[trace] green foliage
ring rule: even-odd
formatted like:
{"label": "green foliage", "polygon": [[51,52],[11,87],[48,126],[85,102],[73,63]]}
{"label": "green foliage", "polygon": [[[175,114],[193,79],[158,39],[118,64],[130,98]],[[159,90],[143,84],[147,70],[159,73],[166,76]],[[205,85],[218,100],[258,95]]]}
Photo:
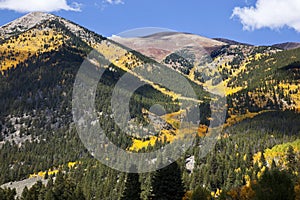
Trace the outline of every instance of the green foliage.
{"label": "green foliage", "polygon": [[43,182],[39,181],[35,184],[28,190],[27,186],[23,191],[22,196],[22,200],[34,200],[43,198],[43,197],[45,190],[45,186],[41,183]]}
{"label": "green foliage", "polygon": [[291,179],[290,174],[285,171],[273,170],[265,172],[261,179],[259,180],[257,185],[255,185],[254,190],[256,194],[254,199],[261,200],[284,200],[282,199],[289,200],[294,200],[295,196],[294,187],[294,185]]}
{"label": "green foliage", "polygon": [[206,189],[202,187],[198,186],[197,186],[195,190],[193,192],[191,198],[191,200],[209,200],[211,196],[209,191]]}
{"label": "green foliage", "polygon": [[288,170],[292,173],[296,171],[297,171],[298,165],[297,167],[296,155],[294,151],[294,148],[291,146],[289,146],[287,150],[286,156],[287,166]]}
{"label": "green foliage", "polygon": [[298,63],[300,59],[300,49],[292,49],[294,50],[282,51],[268,56],[264,56],[261,58],[256,60],[252,60],[246,67],[248,73],[243,73],[236,79],[232,80],[230,84],[237,86],[244,86],[244,82],[247,81],[248,89],[251,90],[258,88],[266,81],[275,80],[275,84],[277,80],[286,80],[290,78],[294,81],[296,77],[293,73],[289,73],[290,70],[296,66],[295,63]]}
{"label": "green foliage", "polygon": [[168,166],[157,171],[154,175],[152,182],[153,191],[152,198],[154,200],[181,200],[184,195],[184,186],[182,181],[180,168],[176,162],[174,162]]}
{"label": "green foliage", "polygon": [[194,59],[195,59],[193,56],[190,58],[191,55],[187,54],[189,52],[175,52],[177,53],[173,53],[167,56],[163,62],[170,65],[176,70],[178,70],[184,74],[188,75],[190,72],[190,71],[194,66],[193,67]]}
{"label": "green foliage", "polygon": [[[142,198],[140,197],[141,191],[141,184],[139,181],[139,175],[136,173],[128,173],[127,176],[125,184],[125,188],[122,195],[121,200],[139,200]],[[135,166],[131,166],[133,167],[129,170],[132,171],[136,171],[136,167]]]}
{"label": "green foliage", "polygon": [[21,199],[24,200],[35,200],[39,199],[44,200],[84,200],[86,199],[80,186],[76,185],[74,181],[64,176],[63,172],[59,172],[56,176],[56,178],[54,184],[52,179],[50,179],[47,185],[48,186],[45,186],[39,181],[28,190],[26,186],[24,190],[23,191]]}
{"label": "green foliage", "polygon": [[6,189],[0,188],[0,200],[11,200],[15,198],[16,194],[16,190],[14,188],[13,190],[9,188],[4,188]]}

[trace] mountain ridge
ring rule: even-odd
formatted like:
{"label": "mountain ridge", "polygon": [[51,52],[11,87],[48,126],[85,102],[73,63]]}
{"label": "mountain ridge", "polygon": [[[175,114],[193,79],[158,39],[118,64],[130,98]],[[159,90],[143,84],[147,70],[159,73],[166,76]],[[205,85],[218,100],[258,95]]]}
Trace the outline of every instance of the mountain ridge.
{"label": "mountain ridge", "polygon": [[212,38],[212,39],[226,43],[229,45],[242,45],[249,46],[253,46],[253,45],[241,42],[236,41],[234,40],[223,38]]}
{"label": "mountain ridge", "polygon": [[[23,16],[5,24],[1,26],[0,27],[0,39],[5,39],[16,34],[26,31],[48,20],[52,20],[56,19],[61,21],[65,23],[68,22],[79,27],[84,28],[77,24],[61,17],[56,15],[44,12],[31,12]],[[179,34],[194,35],[204,38],[217,41],[222,42],[229,45],[248,45],[252,46],[252,44],[245,43],[225,38],[215,38],[203,37],[203,36],[191,33],[183,32],[182,33],[178,32],[169,32],[163,33],[159,32],[161,33],[147,35],[140,38],[152,38],[166,36],[171,34],[171,33],[175,35]],[[300,47],[300,43],[298,42],[283,42],[285,43],[281,43],[270,45],[262,45],[265,46],[271,46],[286,50],[292,49]],[[72,29],[71,25],[70,27],[69,26],[70,30]],[[72,30],[76,32],[76,29]]]}
{"label": "mountain ridge", "polygon": [[282,43],[271,45],[273,46],[281,49],[288,50],[299,48],[300,48],[300,43],[298,42],[284,42],[286,43]]}

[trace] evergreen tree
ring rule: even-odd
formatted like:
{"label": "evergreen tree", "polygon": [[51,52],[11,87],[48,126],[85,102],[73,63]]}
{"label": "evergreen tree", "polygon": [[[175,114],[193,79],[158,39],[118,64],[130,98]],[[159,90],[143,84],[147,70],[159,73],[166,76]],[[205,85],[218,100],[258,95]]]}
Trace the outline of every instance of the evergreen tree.
{"label": "evergreen tree", "polygon": [[47,192],[45,194],[45,200],[54,200],[55,198],[54,194],[52,190],[47,190]]}
{"label": "evergreen tree", "polygon": [[261,151],[260,163],[263,165],[261,167],[265,166],[266,168],[267,166],[267,162],[264,155],[264,151]]}
{"label": "evergreen tree", "polygon": [[261,200],[294,200],[295,197],[294,186],[289,174],[285,171],[280,171],[276,169],[274,170],[266,171],[262,177],[259,181],[257,185],[254,186],[254,190],[256,194],[254,199]]}
{"label": "evergreen tree", "polygon": [[272,159],[271,170],[273,170],[277,168],[276,163],[274,159]]}
{"label": "evergreen tree", "polygon": [[[122,195],[121,200],[140,200],[141,188],[141,184],[139,181],[139,174],[135,173],[128,173],[127,176],[125,186],[125,188]],[[131,166],[130,172],[138,171],[136,169],[136,166]]]}
{"label": "evergreen tree", "polygon": [[152,180],[152,184],[153,190],[152,199],[155,200],[181,200],[184,195],[184,186],[182,182],[181,174],[181,170],[176,162],[175,162],[170,165],[157,171]]}
{"label": "evergreen tree", "polygon": [[206,200],[210,199],[210,192],[206,189],[202,187],[198,186],[197,186],[193,193],[191,197],[191,200]]}
{"label": "evergreen tree", "polygon": [[6,188],[4,189],[0,188],[0,200],[11,200],[15,199],[16,194],[16,190],[14,189]]}
{"label": "evergreen tree", "polygon": [[29,189],[26,187],[24,189],[22,195],[22,199],[25,200],[30,200],[43,199],[43,193],[45,188],[41,181],[39,181],[35,184]]}
{"label": "evergreen tree", "polygon": [[63,196],[65,188],[65,182],[63,173],[60,170],[56,175],[55,184],[54,182],[53,191],[53,195],[55,198],[56,199],[61,199]]}
{"label": "evergreen tree", "polygon": [[22,198],[22,200],[25,200],[29,198],[29,191],[26,185],[25,188],[24,188],[21,196]]}
{"label": "evergreen tree", "polygon": [[288,169],[291,173],[295,171],[296,171],[297,167],[296,155],[292,146],[289,146],[286,154],[287,167]]}
{"label": "evergreen tree", "polygon": [[76,199],[77,200],[85,200],[86,199],[84,195],[81,187],[79,186],[77,186],[75,190],[74,195]]}

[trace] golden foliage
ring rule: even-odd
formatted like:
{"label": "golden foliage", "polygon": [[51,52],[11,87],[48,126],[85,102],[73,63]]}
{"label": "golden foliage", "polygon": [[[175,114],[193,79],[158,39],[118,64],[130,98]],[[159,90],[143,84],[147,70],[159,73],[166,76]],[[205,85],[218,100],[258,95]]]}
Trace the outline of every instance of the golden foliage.
{"label": "golden foliage", "polygon": [[[44,178],[47,173],[49,174],[47,175],[55,175],[59,172],[59,168],[63,168],[63,164],[62,166],[60,166],[57,168],[53,169],[49,169],[45,171],[41,171],[37,173],[30,174],[29,177],[30,178],[36,177],[40,177]],[[79,162],[68,162],[67,166],[69,167],[67,168],[71,168],[70,169],[75,167],[77,165],[81,163]]]}
{"label": "golden foliage", "polygon": [[4,43],[0,45],[0,52],[1,56],[0,61],[0,71],[2,72],[11,68],[16,67],[16,65],[23,62],[27,59],[32,56],[51,51],[56,50],[63,44],[67,37],[60,33],[53,30],[30,30],[21,34],[17,37],[13,37],[9,39]]}
{"label": "golden foliage", "polygon": [[180,121],[181,115],[185,114],[185,111],[177,111],[179,112],[170,113],[165,115],[161,117],[165,122],[171,125],[173,129],[168,130],[166,129],[161,130],[159,134],[155,136],[150,136],[150,137],[146,139],[134,138],[132,140],[133,144],[132,145],[129,149],[129,151],[138,151],[144,148],[146,148],[150,146],[154,146],[156,142],[169,143],[175,141],[173,140],[184,138],[186,135],[191,134],[197,134],[201,137],[205,135],[208,131],[208,127],[204,125],[200,125],[199,127],[180,128],[181,120]]}
{"label": "golden foliage", "polygon": [[228,195],[234,200],[250,200],[254,199],[255,193],[252,187],[253,184],[255,184],[255,182],[249,182],[249,183],[239,188],[234,188],[230,190],[227,194]]}
{"label": "golden foliage", "polygon": [[189,190],[190,191],[187,191],[182,199],[183,200],[190,200],[192,196],[193,192]]}
{"label": "golden foliage", "polygon": [[277,165],[282,165],[280,166],[285,167],[286,161],[285,163],[285,158],[286,152],[290,145],[291,146],[292,146],[296,154],[299,154],[300,152],[300,139],[298,139],[292,142],[289,142],[282,144],[277,145],[273,147],[270,150],[269,148],[265,150],[265,157],[269,164],[270,162],[271,164],[272,160],[275,160]]}
{"label": "golden foliage", "polygon": [[300,200],[300,183],[297,183],[294,188],[295,194],[295,200]]}

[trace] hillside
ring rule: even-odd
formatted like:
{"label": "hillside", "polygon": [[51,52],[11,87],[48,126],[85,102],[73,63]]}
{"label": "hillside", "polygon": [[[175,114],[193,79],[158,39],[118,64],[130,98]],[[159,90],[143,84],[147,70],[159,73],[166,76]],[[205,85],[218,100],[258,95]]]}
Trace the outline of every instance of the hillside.
{"label": "hillside", "polygon": [[300,43],[292,42],[288,42],[284,43],[271,45],[274,47],[286,50],[295,49],[300,47]]}
{"label": "hillside", "polygon": [[[189,34],[176,33],[166,33],[162,34],[157,34],[146,37],[138,38],[124,38],[116,37],[111,38],[138,51],[143,52],[144,54],[153,58],[157,61],[167,65],[185,75],[192,81],[199,85],[206,87],[211,91],[215,90],[220,91],[224,90],[229,99],[234,99],[243,98],[239,100],[250,104],[241,106],[244,107],[234,111],[239,113],[247,111],[246,108],[252,112],[257,112],[266,109],[268,102],[270,110],[277,106],[284,110],[287,109],[293,109],[297,110],[300,106],[299,101],[299,91],[297,86],[299,82],[297,67],[295,65],[299,57],[297,49],[287,51],[283,51],[273,47],[269,47],[265,46],[259,47],[237,43],[219,43],[213,40],[207,39]],[[206,66],[200,66],[204,56],[208,57],[208,61],[212,67],[210,69]],[[229,110],[232,110],[238,104],[243,102],[230,102]],[[247,93],[248,97],[255,102],[251,103],[245,100],[246,97],[237,97]],[[195,46],[187,47],[183,45],[191,42],[195,40]],[[153,45],[158,47],[161,45],[160,51],[157,50],[153,51]],[[263,95],[265,99],[256,98]],[[210,52],[206,49],[215,49]],[[160,57],[154,55],[155,51]],[[290,65],[295,67],[287,69]],[[291,58],[289,61],[285,58]],[[169,52],[173,50],[173,54]],[[221,41],[226,42],[226,40]]]}
{"label": "hillside", "polygon": [[207,38],[191,34],[186,33],[168,32],[161,32],[163,33],[158,33],[143,37],[131,38],[125,38],[114,36],[111,39],[130,48],[143,54],[159,62],[160,62],[164,59],[169,55],[189,45],[191,52],[199,57],[206,54],[206,52],[210,52],[221,47],[227,43],[220,42]]}
{"label": "hillside", "polygon": [[[299,153],[299,116],[300,104],[299,75],[300,49],[285,50],[272,47],[261,47],[215,40],[191,34],[165,32],[138,38],[106,38],[63,18],[50,14],[35,12],[26,15],[0,28],[0,104],[0,186],[5,187],[18,188],[18,194],[25,199],[104,199],[120,199],[126,187],[126,181],[130,175],[108,167],[97,160],[97,152],[87,148],[78,132],[72,113],[72,98],[76,76],[83,63],[87,63],[91,70],[83,75],[97,75],[99,71],[103,72],[95,91],[95,111],[86,110],[85,115],[89,116],[94,112],[106,136],[118,147],[131,154],[150,152],[165,148],[167,144],[179,144],[178,149],[185,150],[185,146],[179,143],[184,138],[194,134],[196,138],[192,146],[177,160],[178,168],[163,171],[173,177],[181,177],[185,190],[186,200],[201,186],[203,193],[208,194],[209,198],[242,199],[242,195],[253,195],[260,192],[254,185],[259,184],[266,171],[278,170],[289,173],[289,179],[293,181],[296,194],[300,178],[298,174],[300,158]],[[153,199],[153,188],[162,186],[167,189],[176,183],[167,177],[168,183],[158,181],[164,178],[160,171],[138,174],[141,185],[141,199]],[[115,93],[130,96],[128,104],[131,120],[126,119],[123,98],[118,99],[120,104],[112,104],[112,99]],[[130,82],[118,85],[125,74],[137,85],[144,85],[131,92]],[[148,160],[141,160],[138,167],[154,163],[160,166],[162,158],[152,158]],[[78,99],[90,98],[89,89],[82,92]],[[14,193],[8,189],[0,189],[0,197]],[[97,134],[85,139],[98,143]],[[188,82],[195,94],[190,95],[187,85]],[[114,162],[117,156],[113,155],[105,158]],[[126,122],[126,129],[115,121]],[[121,116],[115,116],[116,109]],[[188,119],[182,124],[183,117]],[[105,147],[108,143],[98,144]],[[287,159],[293,154],[293,160]],[[35,180],[44,180],[34,184]],[[21,195],[22,185],[25,191]],[[222,130],[215,135],[215,130]],[[94,127],[93,120],[89,126]],[[180,80],[183,75],[185,81]]]}
{"label": "hillside", "polygon": [[252,45],[244,43],[238,42],[233,40],[222,38],[212,38],[215,40],[223,42],[230,45],[245,45],[252,46]]}

